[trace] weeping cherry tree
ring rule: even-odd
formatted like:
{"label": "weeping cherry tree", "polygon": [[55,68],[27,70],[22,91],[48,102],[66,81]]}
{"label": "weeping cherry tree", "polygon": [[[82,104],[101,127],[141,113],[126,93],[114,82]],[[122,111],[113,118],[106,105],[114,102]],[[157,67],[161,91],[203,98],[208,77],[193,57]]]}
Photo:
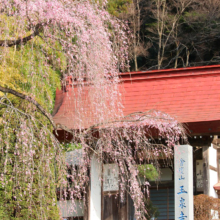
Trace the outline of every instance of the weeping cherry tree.
{"label": "weeping cherry tree", "polygon": [[[119,72],[128,68],[128,59],[129,31],[126,24],[111,16],[106,10],[107,2],[80,0],[56,0],[52,1],[40,0],[1,0],[0,5],[0,146],[1,153],[0,158],[0,215],[1,219],[61,219],[57,206],[56,189],[63,189],[62,199],[72,199],[73,209],[75,199],[82,199],[85,203],[86,187],[90,180],[88,173],[90,167],[91,157],[95,154],[98,162],[109,161],[117,163],[119,168],[120,192],[118,196],[123,200],[125,192],[129,192],[134,203],[136,219],[145,219],[147,211],[144,204],[144,195],[138,181],[137,159],[141,161],[155,161],[160,154],[169,155],[173,147],[184,135],[184,130],[178,122],[166,114],[156,111],[140,112],[125,116],[123,112],[122,98],[119,89]],[[52,116],[56,88],[60,86],[61,81],[64,89],[67,80],[72,79],[72,90],[71,94],[74,98],[73,108],[68,110],[74,112],[74,119],[71,123],[72,129],[55,123]],[[69,173],[65,161],[63,145],[59,143],[56,137],[58,128],[64,130],[73,136],[71,144],[82,147],[82,154],[80,166]],[[164,144],[158,145],[149,140],[151,130],[156,130],[159,137],[164,139]],[[148,185],[147,181],[143,184]]]}

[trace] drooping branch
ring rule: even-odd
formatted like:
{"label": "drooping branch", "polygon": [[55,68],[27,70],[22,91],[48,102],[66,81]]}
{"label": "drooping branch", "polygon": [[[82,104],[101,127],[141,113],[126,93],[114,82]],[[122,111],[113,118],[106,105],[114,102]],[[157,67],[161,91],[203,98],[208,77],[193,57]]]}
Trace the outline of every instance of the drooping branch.
{"label": "drooping branch", "polygon": [[0,40],[0,46],[3,47],[11,47],[17,45],[25,44],[36,36],[39,35],[40,28],[42,27],[42,24],[37,24],[34,29],[34,32],[28,36],[23,38],[20,38],[16,40]]}
{"label": "drooping branch", "polygon": [[[115,128],[120,127],[124,127],[124,129],[128,129],[131,125],[135,126],[135,124],[138,128],[138,125],[147,120],[150,119],[154,118],[155,122],[156,123],[156,121],[175,122],[175,120],[162,113],[156,116],[153,113],[156,111],[152,110],[151,111],[143,112],[135,112],[126,116],[125,117],[114,120],[107,121],[102,123],[98,123],[91,126],[84,130],[84,136],[87,136],[90,132],[90,134],[94,132],[92,131],[98,130],[101,128],[105,129],[106,128],[110,129],[115,126]],[[0,86],[0,91],[5,93],[9,93],[14,95],[31,103],[36,106],[41,113],[48,119],[53,128],[53,129],[57,136],[58,136],[57,129],[61,128],[60,129],[74,135],[75,134],[72,129],[70,129],[64,125],[60,124],[61,123],[56,124],[53,119],[52,115],[45,110],[36,100],[29,96],[11,89]],[[184,132],[185,134],[185,130],[182,125],[178,123],[178,126],[182,132],[181,133],[182,136],[185,137]],[[152,127],[151,126],[150,123],[148,126]],[[156,126],[152,126],[156,128],[158,127]]]}
{"label": "drooping branch", "polygon": [[48,113],[36,100],[29,96],[16,91],[12,89],[7,88],[0,86],[0,91],[5,93],[9,93],[14,95],[22,99],[26,100],[36,106],[41,113],[47,118],[53,127],[53,128],[57,135],[57,129],[60,128],[70,133],[72,133],[72,130],[68,129],[67,127],[60,124],[57,125],[54,121],[51,114]]}
{"label": "drooping branch", "polygon": [[55,123],[54,123],[51,115],[39,104],[36,100],[29,96],[16,91],[11,89],[0,86],[0,91],[5,93],[9,93],[14,95],[22,99],[26,100],[36,106],[44,116],[46,116],[52,125],[55,130],[56,128],[56,127]]}

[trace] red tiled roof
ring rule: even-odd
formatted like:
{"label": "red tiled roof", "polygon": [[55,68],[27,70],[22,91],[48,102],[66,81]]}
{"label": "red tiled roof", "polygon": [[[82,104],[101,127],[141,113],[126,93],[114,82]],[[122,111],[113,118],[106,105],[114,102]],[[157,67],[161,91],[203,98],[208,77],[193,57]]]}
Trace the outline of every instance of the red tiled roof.
{"label": "red tiled roof", "polygon": [[[127,115],[134,112],[141,111],[143,112],[152,109],[156,109],[167,113],[174,117],[179,121],[183,123],[209,122],[214,121],[220,121],[220,65],[212,66],[188,68],[164,70],[145,71],[141,72],[121,73],[121,80],[120,89],[123,98],[124,114]],[[71,92],[69,91],[65,92],[57,91],[55,106],[55,112],[54,121],[57,123],[61,123],[72,129],[71,123],[74,119],[74,112],[73,108],[70,108],[72,101]],[[87,124],[89,119],[93,117],[90,112],[85,115]]]}

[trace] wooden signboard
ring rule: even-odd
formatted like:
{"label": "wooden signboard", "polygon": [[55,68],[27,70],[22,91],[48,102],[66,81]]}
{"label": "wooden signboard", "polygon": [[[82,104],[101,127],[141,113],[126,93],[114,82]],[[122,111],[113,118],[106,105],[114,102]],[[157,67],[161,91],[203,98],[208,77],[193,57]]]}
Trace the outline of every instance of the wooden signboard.
{"label": "wooden signboard", "polygon": [[118,177],[119,175],[119,169],[117,164],[104,164],[103,169],[103,190],[104,192],[109,191],[118,191],[119,189]]}

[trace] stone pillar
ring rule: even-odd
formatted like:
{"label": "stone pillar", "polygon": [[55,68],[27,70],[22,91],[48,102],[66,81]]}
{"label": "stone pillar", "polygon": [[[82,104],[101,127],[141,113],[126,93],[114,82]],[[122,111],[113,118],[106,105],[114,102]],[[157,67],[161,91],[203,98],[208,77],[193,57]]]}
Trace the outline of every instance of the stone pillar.
{"label": "stone pillar", "polygon": [[90,194],[89,203],[90,201],[89,210],[89,220],[101,220],[101,179],[102,165],[98,162],[97,157],[95,154],[92,156],[91,163],[91,173],[90,171],[91,178],[91,182],[90,186],[91,186],[90,190]]}
{"label": "stone pillar", "polygon": [[175,146],[174,150],[175,168],[175,174],[174,172],[175,178],[175,220],[194,220],[193,207],[193,163],[192,159],[193,157],[193,153],[192,146],[188,145],[177,145],[179,146]]}

